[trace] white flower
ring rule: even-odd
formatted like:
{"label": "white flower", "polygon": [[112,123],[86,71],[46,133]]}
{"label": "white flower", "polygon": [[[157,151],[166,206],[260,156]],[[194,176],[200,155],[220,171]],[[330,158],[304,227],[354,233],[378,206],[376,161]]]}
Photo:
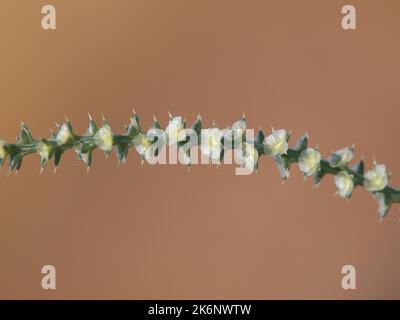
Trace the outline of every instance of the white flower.
{"label": "white flower", "polygon": [[64,123],[60,128],[57,134],[55,139],[58,145],[62,145],[68,143],[72,138],[73,140],[73,133],[72,133],[70,125],[68,123]]}
{"label": "white flower", "polygon": [[321,155],[320,154],[316,149],[311,148],[307,148],[300,153],[298,161],[298,165],[300,170],[301,171],[307,176],[312,176],[319,170],[320,166]]}
{"label": "white flower", "polygon": [[184,126],[183,118],[179,116],[180,117],[175,117],[171,118],[167,127],[165,131],[167,141],[169,145],[174,144],[180,141],[184,141],[186,138],[186,132]]}
{"label": "white flower", "polygon": [[286,153],[288,149],[288,134],[284,129],[280,129],[280,130],[273,131],[273,133],[266,137],[264,141],[264,148],[267,154],[271,155],[272,156],[281,155]]}
{"label": "white flower", "polygon": [[41,141],[37,144],[36,149],[37,153],[39,154],[42,160],[47,161],[49,160],[52,150],[52,148],[50,144],[44,141]]}
{"label": "white flower", "polygon": [[235,122],[231,127],[232,137],[234,140],[240,138],[245,134],[246,128],[246,123],[244,119],[242,119],[240,120]]}
{"label": "white flower", "polygon": [[0,162],[1,162],[7,157],[7,153],[4,147],[5,143],[4,141],[0,139]]}
{"label": "white flower", "polygon": [[389,210],[390,204],[387,199],[384,193],[378,192],[374,194],[374,198],[377,200],[378,204],[378,210],[379,216],[383,218]]}
{"label": "white flower", "polygon": [[102,128],[99,129],[96,133],[94,137],[94,141],[97,146],[102,150],[107,153],[111,152],[113,145],[113,134],[109,125],[108,124],[104,124]]}
{"label": "white flower", "polygon": [[331,156],[329,160],[330,165],[333,167],[343,167],[349,163],[353,158],[353,147],[347,147],[345,148],[344,148],[334,152]]}
{"label": "white flower", "polygon": [[374,169],[369,171],[365,173],[364,177],[364,181],[363,186],[364,184],[365,189],[371,192],[381,191],[382,190],[387,186],[388,182],[388,174],[387,174],[385,165],[381,164],[377,165],[375,165]]}
{"label": "white flower", "polygon": [[133,139],[133,144],[138,153],[146,160],[150,159],[153,155],[153,151],[151,147],[152,143],[147,138],[145,134],[140,133]]}
{"label": "white flower", "polygon": [[191,157],[189,153],[184,151],[184,150],[180,148],[178,152],[179,162],[184,165],[188,165],[187,166],[191,165]]}
{"label": "white flower", "polygon": [[201,131],[201,150],[203,154],[215,160],[219,160],[222,148],[221,140],[223,135],[223,133],[220,129],[216,128],[211,128],[213,129],[205,129]]}
{"label": "white flower", "polygon": [[350,197],[353,191],[354,187],[354,183],[352,178],[348,172],[343,170],[339,172],[339,173],[335,175],[334,179],[338,192],[338,193],[341,197],[346,198]]}
{"label": "white flower", "polygon": [[259,156],[258,151],[254,148],[254,144],[246,142],[242,143],[240,147],[242,148],[243,152],[242,161],[243,159],[243,166],[252,171],[256,169]]}

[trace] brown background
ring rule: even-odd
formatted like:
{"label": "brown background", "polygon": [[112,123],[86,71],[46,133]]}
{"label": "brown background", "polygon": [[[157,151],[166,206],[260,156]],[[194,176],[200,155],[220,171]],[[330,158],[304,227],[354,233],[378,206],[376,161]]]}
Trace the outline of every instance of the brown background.
{"label": "brown background", "polygon": [[[294,131],[294,139],[308,130],[313,145],[319,144],[325,156],[335,149],[356,143],[356,159],[363,155],[369,168],[374,156],[394,173],[391,182],[400,185],[399,112],[400,72],[400,1],[350,1],[357,9],[357,31],[345,31],[340,27],[341,9],[348,1],[74,1],[2,1],[0,13],[0,125],[2,138],[11,141],[18,134],[19,120],[24,120],[36,136],[48,136],[48,129],[68,115],[78,133],[86,129],[88,111],[99,120],[103,111],[115,132],[127,124],[131,106],[135,107],[147,128],[154,112],[165,126],[168,111],[184,115],[191,123],[199,112],[208,124],[214,119],[222,127],[231,124],[246,111],[249,127],[282,127]],[[379,224],[376,203],[366,191],[357,188],[350,203],[333,196],[335,189],[331,176],[323,181],[320,188],[313,190],[311,180],[303,184],[302,174],[294,167],[288,184],[282,187],[277,169],[270,158],[262,158],[258,175],[234,176],[234,166],[195,166],[190,172],[183,166],[140,166],[139,156],[132,151],[125,166],[117,168],[114,156],[107,160],[96,150],[92,171],[88,175],[72,151],[64,157],[56,175],[50,165],[40,177],[38,156],[25,159],[21,173],[7,177],[7,168],[2,169],[0,179],[0,298],[7,298],[315,298],[400,298],[400,230],[398,206],[394,206],[385,220]],[[41,30],[41,6],[50,3],[57,8],[57,31]],[[57,291],[41,290],[41,266],[52,263],[57,269]],[[341,290],[341,266],[352,263],[357,269],[357,291]]]}

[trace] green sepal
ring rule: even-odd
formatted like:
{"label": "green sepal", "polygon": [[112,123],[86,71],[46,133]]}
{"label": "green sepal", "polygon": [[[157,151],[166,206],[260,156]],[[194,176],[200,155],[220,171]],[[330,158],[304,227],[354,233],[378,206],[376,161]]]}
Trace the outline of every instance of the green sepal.
{"label": "green sepal", "polygon": [[225,150],[222,146],[221,149],[220,156],[219,160],[221,164],[224,158]]}
{"label": "green sepal", "polygon": [[278,155],[274,157],[274,160],[278,167],[280,175],[283,180],[285,180],[289,178],[291,161],[289,157],[286,155]]}
{"label": "green sepal", "polygon": [[308,135],[306,134],[302,136],[297,140],[297,141],[293,149],[294,150],[300,153],[301,152],[306,149],[307,149],[308,145]]}
{"label": "green sepal", "polygon": [[134,114],[129,125],[128,125],[126,134],[132,139],[136,137],[141,131],[140,127],[139,118],[136,114]]}
{"label": "green sepal", "polygon": [[263,143],[265,139],[265,136],[262,130],[259,130],[255,138],[254,144],[254,148],[256,149],[259,155],[265,154],[264,151],[264,145]]}
{"label": "green sepal", "polygon": [[199,137],[201,134],[202,124],[202,120],[200,116],[199,115],[194,123],[193,122],[192,128],[197,134]]}
{"label": "green sepal", "polygon": [[2,168],[5,162],[8,155],[7,154],[4,158],[0,158],[0,168]]}
{"label": "green sepal", "polygon": [[20,133],[17,139],[18,143],[23,144],[30,144],[34,141],[32,136],[27,126],[23,123],[21,125]]}
{"label": "green sepal", "polygon": [[161,127],[160,123],[156,120],[154,120],[153,124],[153,128],[156,129],[161,129]]}
{"label": "green sepal", "polygon": [[12,154],[11,154],[9,158],[9,165],[10,171],[17,170],[19,170],[22,164],[23,156],[24,155],[20,152]]}
{"label": "green sepal", "polygon": [[354,165],[351,169],[361,175],[365,174],[364,173],[364,163],[362,159],[361,161],[360,161]]}
{"label": "green sepal", "polygon": [[87,128],[86,134],[87,136],[91,136],[93,137],[96,133],[98,129],[98,128],[95,122],[90,117],[89,123],[88,130]]}
{"label": "green sepal", "polygon": [[48,161],[50,159],[45,158],[41,158],[40,161],[40,165],[43,169],[44,167]]}
{"label": "green sepal", "polygon": [[127,156],[129,147],[128,144],[129,143],[121,142],[116,145],[116,155],[119,162],[125,162]]}
{"label": "green sepal", "polygon": [[319,185],[322,179],[327,173],[327,171],[322,168],[320,168],[314,176],[314,183],[317,187]]}
{"label": "green sepal", "polygon": [[54,164],[56,168],[59,165],[61,158],[62,155],[64,151],[65,150],[59,147],[57,147],[54,152]]}

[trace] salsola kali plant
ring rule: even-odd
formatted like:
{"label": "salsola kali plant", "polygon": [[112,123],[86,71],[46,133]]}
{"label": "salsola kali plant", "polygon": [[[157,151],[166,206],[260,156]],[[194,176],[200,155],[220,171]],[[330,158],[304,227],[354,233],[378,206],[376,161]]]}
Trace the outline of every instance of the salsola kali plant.
{"label": "salsola kali plant", "polygon": [[[353,158],[354,146],[341,149],[332,153],[327,159],[323,159],[317,147],[308,147],[308,134],[301,136],[293,147],[289,147],[290,132],[283,129],[274,130],[266,137],[260,128],[257,135],[249,139],[249,131],[255,132],[246,128],[246,121],[244,116],[230,127],[223,130],[218,129],[214,122],[210,128],[203,129],[200,115],[189,129],[183,117],[170,115],[169,122],[164,131],[155,117],[152,127],[146,132],[141,129],[138,116],[134,111],[131,120],[123,134],[114,134],[105,118],[100,129],[89,115],[89,127],[84,135],[76,135],[68,119],[61,125],[57,125],[58,130],[47,139],[34,139],[27,126],[21,122],[21,130],[16,143],[7,143],[0,139],[0,167],[8,158],[10,172],[20,170],[23,158],[28,154],[37,153],[40,157],[41,172],[50,159],[54,158],[55,169],[57,168],[64,152],[69,149],[74,149],[87,168],[91,166],[93,149],[100,148],[108,157],[114,148],[118,162],[125,162],[129,148],[134,147],[144,161],[151,163],[165,163],[165,146],[169,146],[170,163],[181,163],[189,166],[197,163],[197,150],[201,151],[202,163],[219,163],[227,157],[231,160],[229,151],[234,151],[235,161],[241,164],[241,168],[250,173],[258,168],[259,159],[263,154],[273,158],[284,181],[288,178],[291,165],[296,162],[305,178],[313,176],[315,186],[319,186],[322,178],[328,174],[333,174],[338,196],[349,199],[357,186],[364,187],[378,201],[378,213],[381,218],[385,217],[392,203],[400,203],[400,189],[387,185],[390,175],[387,171],[385,165],[374,162],[374,167],[365,173],[363,160],[350,167],[349,164]],[[173,159],[171,150],[175,150],[177,158]],[[244,174],[241,170],[238,174]]]}

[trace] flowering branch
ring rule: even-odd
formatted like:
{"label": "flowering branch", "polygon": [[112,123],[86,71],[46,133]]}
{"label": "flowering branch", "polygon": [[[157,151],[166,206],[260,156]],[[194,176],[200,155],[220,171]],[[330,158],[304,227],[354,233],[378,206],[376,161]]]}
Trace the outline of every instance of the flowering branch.
{"label": "flowering branch", "polygon": [[169,123],[166,129],[162,130],[158,120],[154,118],[153,126],[146,132],[141,129],[138,115],[134,113],[129,124],[123,134],[114,134],[104,116],[102,125],[99,129],[89,114],[89,127],[84,135],[76,135],[68,119],[47,139],[34,139],[26,125],[21,122],[21,130],[16,143],[7,143],[0,139],[0,168],[8,158],[10,172],[19,170],[26,155],[36,153],[40,156],[41,172],[50,159],[54,158],[55,169],[57,168],[64,152],[69,149],[74,149],[89,170],[92,162],[92,152],[97,148],[101,149],[108,157],[114,148],[118,162],[125,162],[129,148],[134,147],[141,157],[143,162],[158,156],[165,145],[173,146],[182,151],[180,161],[189,166],[194,163],[191,154],[192,147],[199,146],[202,154],[215,163],[222,160],[229,149],[240,150],[241,165],[251,171],[257,170],[259,159],[262,155],[268,155],[273,158],[279,169],[280,174],[283,180],[288,179],[291,165],[295,162],[305,177],[313,177],[315,186],[319,186],[322,178],[328,174],[333,174],[338,196],[349,199],[357,186],[363,187],[372,194],[378,203],[378,213],[381,218],[385,217],[392,203],[400,203],[400,189],[388,185],[390,175],[386,170],[385,165],[374,162],[374,168],[364,173],[364,164],[362,160],[350,167],[349,164],[353,158],[353,152],[354,146],[344,148],[334,152],[326,159],[322,159],[318,147],[308,147],[308,134],[303,135],[291,149],[289,145],[290,133],[283,129],[277,130],[272,129],[272,133],[266,137],[261,129],[252,142],[246,138],[246,121],[244,116],[224,131],[218,129],[214,122],[211,128],[203,129],[200,115],[189,130],[186,126],[186,122],[182,117],[170,115]]}

